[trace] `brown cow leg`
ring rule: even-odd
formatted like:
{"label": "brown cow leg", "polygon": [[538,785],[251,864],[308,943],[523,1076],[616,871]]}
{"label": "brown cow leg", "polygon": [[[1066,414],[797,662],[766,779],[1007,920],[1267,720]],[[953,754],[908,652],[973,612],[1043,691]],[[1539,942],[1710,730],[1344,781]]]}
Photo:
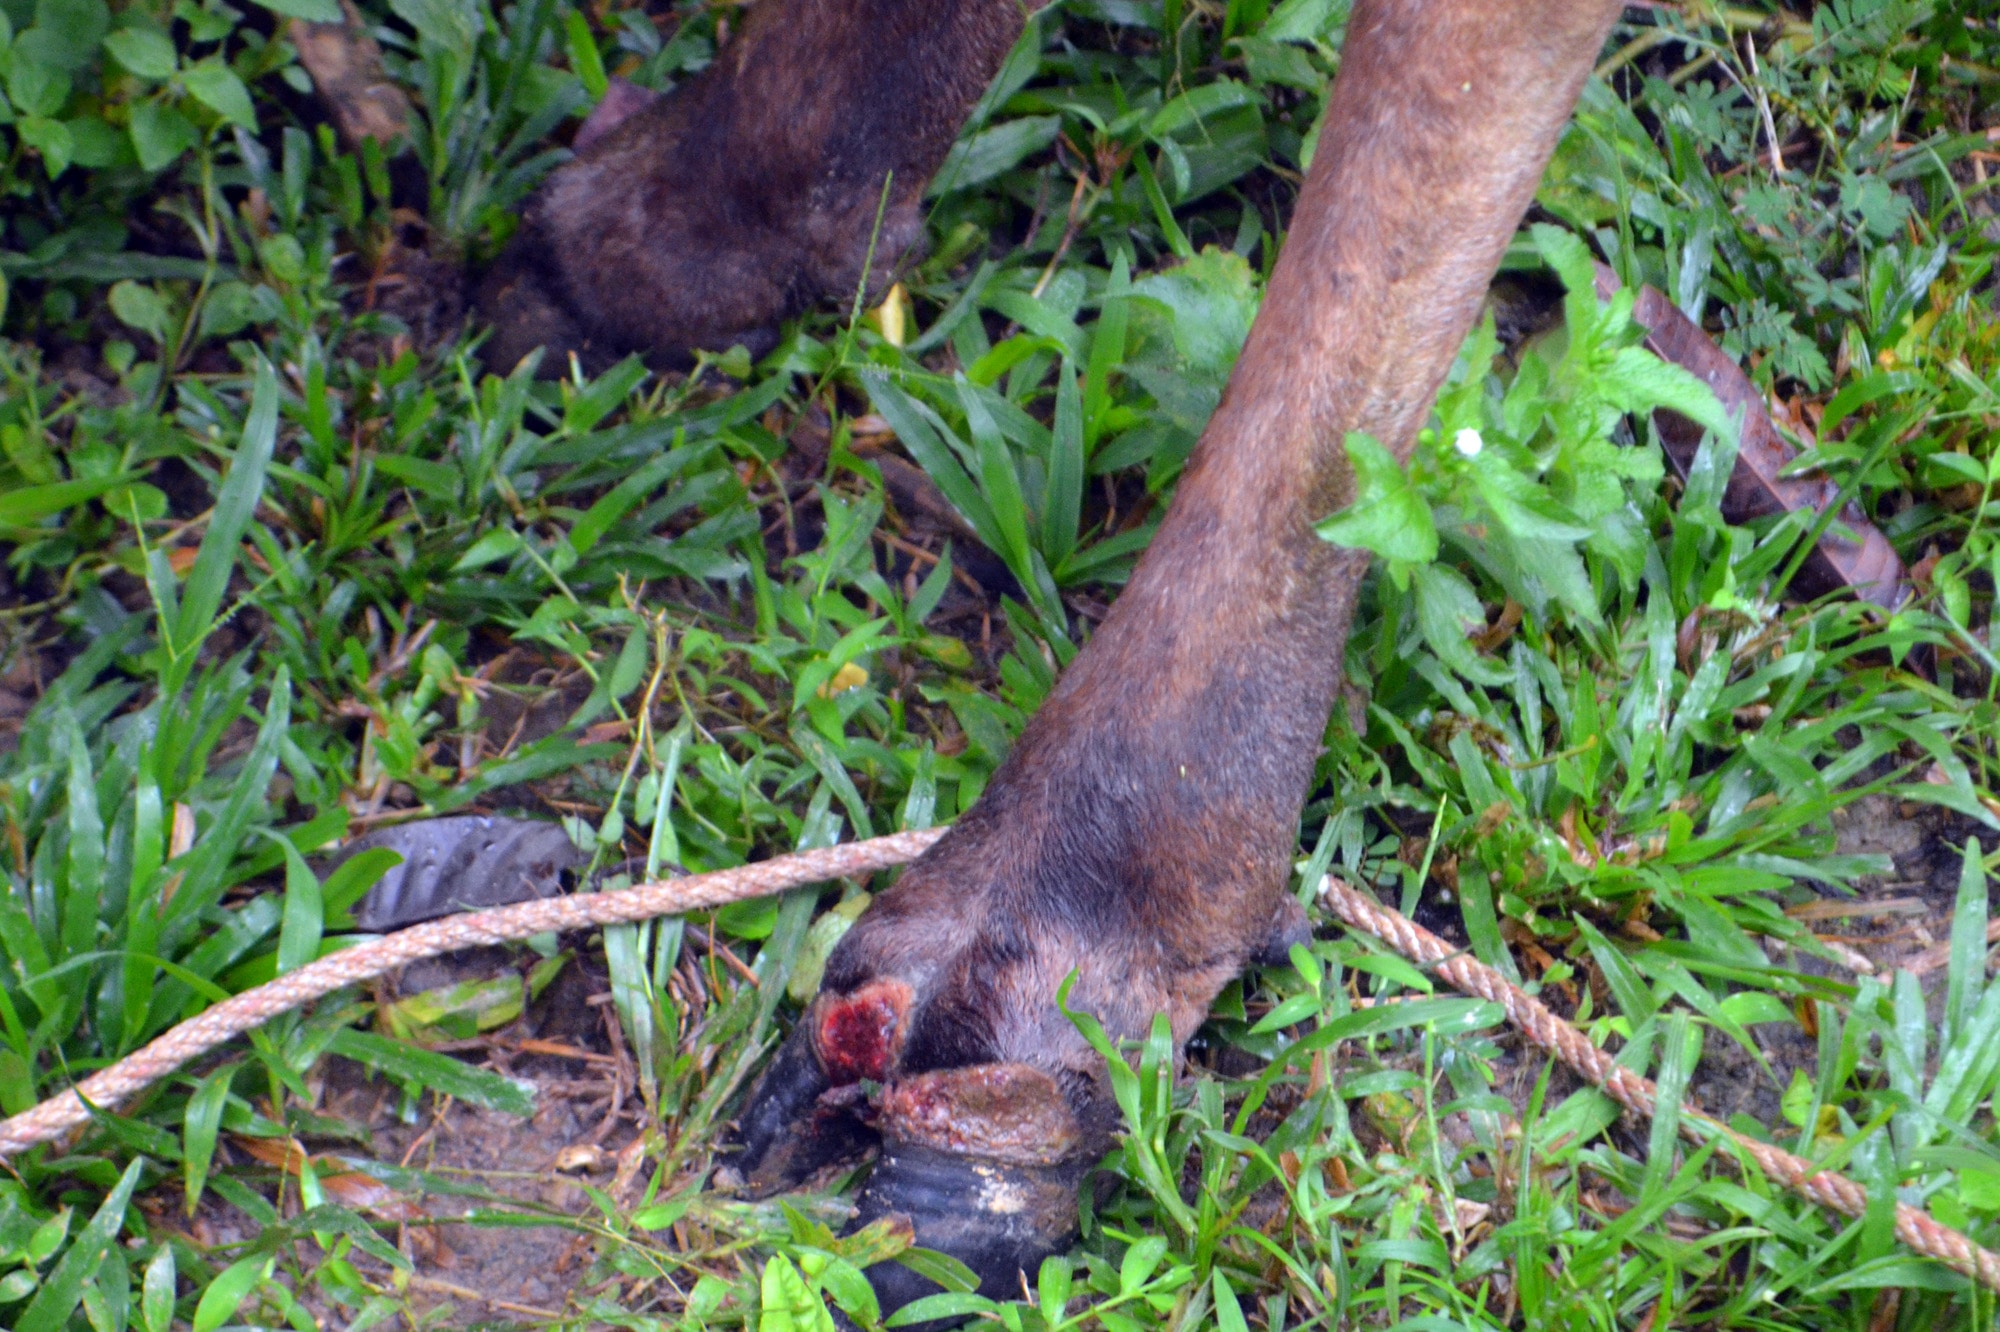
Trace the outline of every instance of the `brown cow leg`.
{"label": "brown cow leg", "polygon": [[676,93],[630,110],[630,88],[587,127],[577,157],[555,172],[527,207],[521,232],[481,287],[480,306],[496,329],[486,351],[491,365],[507,369],[536,347],[548,348],[555,368],[568,350],[597,365],[633,350],[671,356],[743,342],[768,346],[780,321],[823,299],[852,299],[873,246],[877,281],[921,237],[921,192],[1021,29],[1025,10],[1020,0],[760,0],[712,67]]}
{"label": "brown cow leg", "polygon": [[[1311,524],[1352,497],[1343,438],[1359,429],[1406,456],[1619,7],[1615,0],[1358,0],[1324,133],[1258,322],[1158,535],[1101,630],[1073,664],[975,808],[853,928],[829,962],[823,989],[745,1116],[740,1168],[755,1185],[779,1186],[843,1149],[858,1104],[884,1151],[861,1197],[861,1218],[907,1211],[919,1238],[972,1262],[992,1296],[1019,1295],[1020,1276],[1070,1237],[1076,1178],[1106,1150],[1117,1119],[1098,1059],[1055,1005],[1056,990],[1073,974],[1068,1004],[1094,1014],[1114,1037],[1140,1037],[1161,1011],[1184,1042],[1216,994],[1277,927],[1298,818],[1338,680],[1363,558],[1318,541]],[[871,1271],[886,1305],[901,1305],[928,1286],[888,1263]]]}

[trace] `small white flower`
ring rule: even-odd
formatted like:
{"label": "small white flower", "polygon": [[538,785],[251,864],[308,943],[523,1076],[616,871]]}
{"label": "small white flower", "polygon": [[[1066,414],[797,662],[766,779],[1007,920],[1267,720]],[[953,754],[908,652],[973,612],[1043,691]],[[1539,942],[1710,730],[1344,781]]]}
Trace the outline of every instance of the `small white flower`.
{"label": "small white flower", "polygon": [[1483,438],[1477,429],[1468,427],[1460,429],[1456,434],[1453,442],[1455,450],[1462,456],[1469,459],[1477,456],[1483,448]]}

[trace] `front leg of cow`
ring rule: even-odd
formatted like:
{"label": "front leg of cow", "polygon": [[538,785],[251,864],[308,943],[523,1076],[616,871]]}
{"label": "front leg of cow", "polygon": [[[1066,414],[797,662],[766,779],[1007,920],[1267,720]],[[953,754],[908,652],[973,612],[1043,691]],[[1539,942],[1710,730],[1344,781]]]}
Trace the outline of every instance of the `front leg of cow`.
{"label": "front leg of cow", "polygon": [[[830,961],[822,990],[746,1111],[738,1169],[756,1186],[779,1188],[874,1136],[882,1152],[861,1197],[860,1222],[895,1211],[912,1217],[918,1240],[968,1261],[991,1296],[1017,1295],[1042,1258],[1070,1239],[1078,1178],[1108,1147],[1118,1119],[1099,1060],[1055,1003],[1058,989],[1073,974],[1069,1005],[1092,1013],[1115,1038],[1141,1037],[1159,1012],[1184,1042],[1222,985],[1291,927],[1282,903],[1299,814],[1342,667],[1344,643],[1364,560],[1317,540],[1311,525],[1352,498],[1343,439],[1360,430],[1406,456],[1617,11],[1609,0],[1359,0],[1319,149],[1258,322],[1158,535],[1103,627],[1071,667],[976,807],[855,926]],[[871,1271],[887,1308],[926,1292],[927,1284],[893,1263]]]}
{"label": "front leg of cow", "polygon": [[555,172],[527,205],[518,236],[481,285],[478,304],[495,331],[485,350],[490,364],[504,371],[538,347],[550,353],[544,368],[558,370],[569,351],[596,367],[634,350],[674,360],[695,349],[768,348],[781,321],[818,302],[851,300],[866,271],[875,287],[922,235],[922,192],[1024,24],[1025,0],[759,0],[707,70],[664,98],[617,81],[576,139],[577,156]]}

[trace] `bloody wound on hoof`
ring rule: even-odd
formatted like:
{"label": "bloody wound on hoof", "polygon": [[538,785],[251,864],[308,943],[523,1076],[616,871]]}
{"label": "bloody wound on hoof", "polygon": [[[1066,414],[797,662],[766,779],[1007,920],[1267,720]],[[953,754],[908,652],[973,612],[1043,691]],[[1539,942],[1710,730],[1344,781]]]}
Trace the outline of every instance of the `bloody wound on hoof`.
{"label": "bloody wound on hoof", "polygon": [[[917,1240],[970,1263],[988,1295],[1008,1296],[1074,1233],[1076,1183],[1109,1146],[1119,1118],[1098,1057],[1054,1003],[1060,985],[1116,1039],[1138,1039],[1162,1011],[1183,1043],[1229,978],[1298,937],[1299,918],[1281,909],[1300,811],[1341,674],[1345,639],[1366,557],[1319,541],[1312,525],[1354,493],[1342,440],[1359,429],[1406,457],[1619,7],[1613,0],[1358,0],[1320,143],[1256,325],[1157,535],[1099,632],[1066,672],[976,806],[858,921],[829,960],[823,990],[751,1098],[732,1168],[757,1191],[781,1189],[875,1141],[881,1147],[854,1224],[898,1212],[912,1219]],[[982,36],[954,48],[996,57],[1017,21],[1008,5],[942,7],[940,26]],[[893,1262],[869,1271],[886,1310],[931,1291],[929,1283]],[[765,0],[769,35],[825,21],[823,0]],[[858,85],[833,78],[807,96],[820,118],[847,97],[857,118],[876,114]],[[620,126],[583,163],[635,148],[652,109]],[[898,170],[895,210],[913,206],[919,182]],[[924,114],[971,102],[973,79]],[[902,49],[884,44],[870,58],[903,61]],[[717,89],[751,77],[737,61]],[[895,211],[899,239],[915,214]]]}

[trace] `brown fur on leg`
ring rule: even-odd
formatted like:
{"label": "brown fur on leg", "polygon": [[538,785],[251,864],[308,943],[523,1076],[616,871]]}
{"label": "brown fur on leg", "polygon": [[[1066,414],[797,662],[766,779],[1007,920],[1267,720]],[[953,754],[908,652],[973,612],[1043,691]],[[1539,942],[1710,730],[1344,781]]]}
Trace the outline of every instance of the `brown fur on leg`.
{"label": "brown fur on leg", "polygon": [[552,176],[527,207],[521,233],[483,291],[482,305],[497,327],[489,355],[506,367],[536,345],[612,357],[636,350],[670,357],[744,341],[769,345],[778,323],[820,300],[849,298],[861,282],[873,241],[877,284],[922,234],[921,192],[1024,24],[1018,0],[761,0],[713,66],[681,90],[626,115]]}
{"label": "brown fur on leg", "polygon": [[[1345,641],[1367,555],[1321,542],[1313,523],[1353,498],[1344,438],[1361,429],[1401,455],[1410,448],[1619,7],[1615,0],[1357,0],[1317,154],[1256,324],[1158,533],[1102,627],[1064,675],[974,809],[857,922],[827,962],[822,1000],[868,1002],[892,978],[911,995],[892,1033],[867,1028],[866,1050],[887,1053],[874,1122],[885,1148],[868,1185],[863,1212],[909,1211],[920,1244],[938,1244],[974,1263],[987,1290],[1008,1291],[1068,1234],[1054,1206],[1062,1166],[1087,1165],[1109,1142],[1118,1117],[1097,1055],[1053,1000],[1070,976],[1069,1007],[1091,1013],[1114,1039],[1142,1038],[1159,1012],[1184,1042],[1219,989],[1251,959],[1298,935],[1280,907],[1303,802],[1342,672]],[[1076,1144],[1061,1163],[1015,1163],[1003,1154],[1024,1136]],[[923,1289],[887,1266],[870,1271],[887,1308]],[[766,1081],[751,1115],[785,1090]],[[956,1075],[988,1067],[1010,1069],[1005,1079]]]}

